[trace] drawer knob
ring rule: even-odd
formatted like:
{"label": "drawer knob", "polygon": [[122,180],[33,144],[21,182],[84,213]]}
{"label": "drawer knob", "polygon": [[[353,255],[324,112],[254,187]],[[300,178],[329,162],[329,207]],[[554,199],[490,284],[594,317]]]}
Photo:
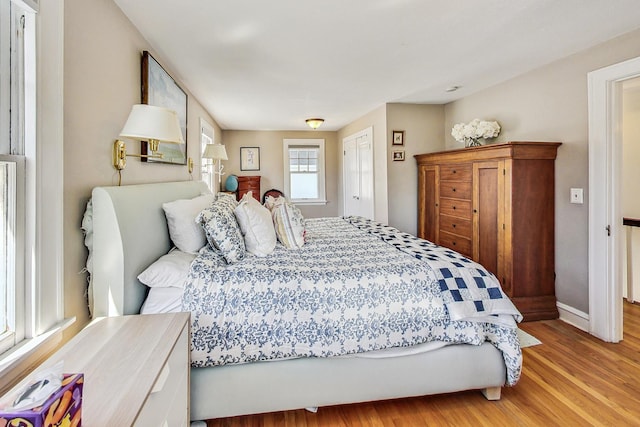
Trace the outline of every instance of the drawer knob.
{"label": "drawer knob", "polygon": [[455,192],[456,192],[456,188],[453,188],[452,191]]}
{"label": "drawer knob", "polygon": [[453,246],[456,246],[456,242],[454,242],[456,241],[452,242]]}
{"label": "drawer knob", "polygon": [[453,206],[452,209],[455,210],[456,210],[456,206]]}
{"label": "drawer knob", "polygon": [[454,175],[456,172],[456,170],[453,170]]}
{"label": "drawer knob", "polygon": [[475,210],[474,208],[473,213],[477,213],[478,212],[476,208]]}
{"label": "drawer knob", "polygon": [[452,224],[453,228],[456,228],[456,224]]}

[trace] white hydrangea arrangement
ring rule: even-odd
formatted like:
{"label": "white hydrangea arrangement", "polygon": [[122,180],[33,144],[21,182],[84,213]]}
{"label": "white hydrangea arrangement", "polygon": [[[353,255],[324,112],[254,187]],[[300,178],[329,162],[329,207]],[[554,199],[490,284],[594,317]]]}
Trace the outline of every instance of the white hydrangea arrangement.
{"label": "white hydrangea arrangement", "polygon": [[458,142],[462,142],[468,147],[481,145],[477,140],[481,138],[485,139],[490,138],[494,138],[498,136],[501,129],[499,124],[495,121],[487,121],[476,119],[467,124],[461,123],[456,124],[452,129],[451,134]]}

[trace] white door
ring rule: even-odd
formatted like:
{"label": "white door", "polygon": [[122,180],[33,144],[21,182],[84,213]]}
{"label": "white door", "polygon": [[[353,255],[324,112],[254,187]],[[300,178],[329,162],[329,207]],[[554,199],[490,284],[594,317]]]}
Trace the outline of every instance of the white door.
{"label": "white door", "polygon": [[374,191],[373,156],[372,142],[367,136],[359,138],[357,143],[359,164],[360,195],[358,200],[359,204],[360,216],[370,219],[374,219]]}
{"label": "white door", "polygon": [[344,172],[344,216],[356,215],[360,215],[359,209],[360,187],[358,150],[355,139],[344,140],[343,146],[344,158],[343,166]]}
{"label": "white door", "polygon": [[374,176],[372,134],[372,128],[368,128],[362,131],[348,137],[343,140],[343,150],[344,160],[343,164],[344,200],[344,216],[356,215],[371,219],[374,219]]}

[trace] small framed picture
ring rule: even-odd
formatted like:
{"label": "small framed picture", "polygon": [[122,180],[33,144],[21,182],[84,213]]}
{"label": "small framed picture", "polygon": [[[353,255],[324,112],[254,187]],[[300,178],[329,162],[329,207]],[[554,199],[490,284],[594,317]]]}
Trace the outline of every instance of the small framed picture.
{"label": "small framed picture", "polygon": [[392,130],[392,145],[397,145],[401,146],[404,145],[404,135],[405,131],[394,130],[393,132]]}
{"label": "small framed picture", "polygon": [[260,171],[260,147],[240,147],[240,171]]}
{"label": "small framed picture", "polygon": [[405,159],[405,151],[403,150],[394,150],[392,153],[393,162],[394,161],[404,161]]}

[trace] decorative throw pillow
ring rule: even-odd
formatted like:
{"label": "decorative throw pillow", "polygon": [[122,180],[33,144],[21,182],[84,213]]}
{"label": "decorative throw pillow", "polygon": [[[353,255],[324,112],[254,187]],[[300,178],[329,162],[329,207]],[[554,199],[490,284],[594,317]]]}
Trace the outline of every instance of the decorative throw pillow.
{"label": "decorative throw pillow", "polygon": [[162,256],[141,273],[137,276],[139,281],[149,287],[170,287],[183,288],[185,280],[189,274],[190,266],[196,255],[173,249],[168,253]]}
{"label": "decorative throw pillow", "polygon": [[243,235],[247,251],[257,256],[262,257],[266,256],[272,253],[276,245],[276,235],[272,220],[270,211],[259,203],[252,195],[252,191],[248,191],[241,199],[234,211],[237,220]]}
{"label": "decorative throw pillow", "polygon": [[271,212],[273,222],[278,240],[288,249],[299,249],[304,245],[305,239],[305,223],[304,218],[301,212],[296,206],[289,202],[283,197],[274,198],[269,195],[265,201],[265,205]]}
{"label": "decorative throw pillow", "polygon": [[232,209],[236,209],[234,208],[237,207],[238,203],[234,194],[219,192],[216,195],[216,200],[222,203],[228,204]]}
{"label": "decorative throw pillow", "polygon": [[196,220],[203,227],[208,241],[212,248],[220,254],[225,260],[229,264],[240,261],[244,258],[246,250],[242,234],[234,214],[234,204],[227,197],[217,197],[214,203],[208,208],[202,211],[198,216]]}
{"label": "decorative throw pillow", "polygon": [[194,221],[202,210],[208,207],[214,202],[215,196],[211,194],[207,194],[190,199],[181,199],[165,203],[162,205],[167,221],[170,237],[174,245],[181,251],[191,253],[197,253],[207,242],[205,234],[201,226]]}

